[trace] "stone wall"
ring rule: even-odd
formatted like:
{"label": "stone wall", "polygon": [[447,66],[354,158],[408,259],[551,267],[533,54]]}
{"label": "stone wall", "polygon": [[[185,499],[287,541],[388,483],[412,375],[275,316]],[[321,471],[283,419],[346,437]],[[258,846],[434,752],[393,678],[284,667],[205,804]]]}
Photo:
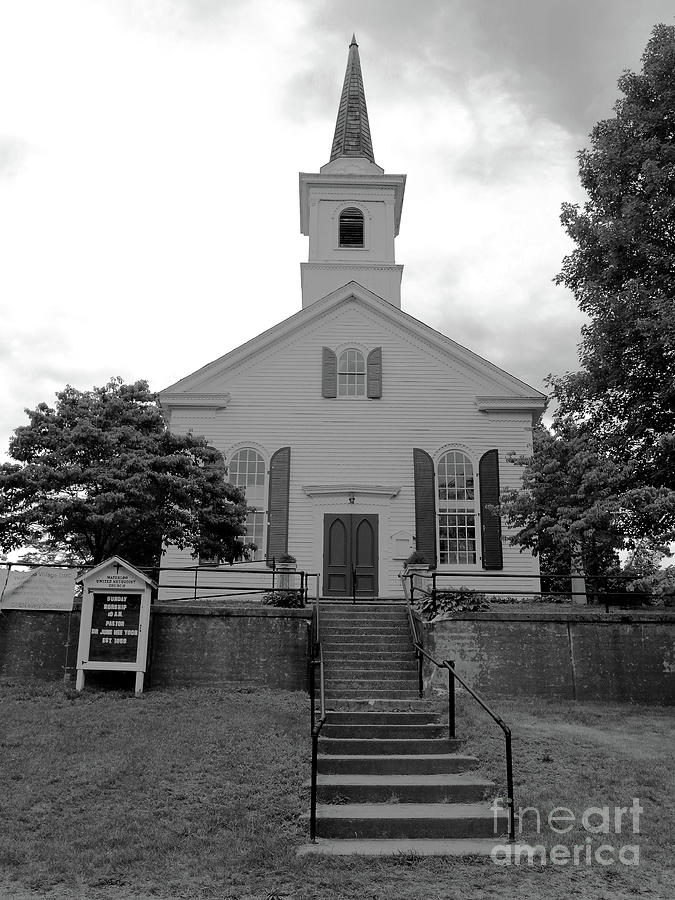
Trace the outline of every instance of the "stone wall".
{"label": "stone wall", "polygon": [[[425,648],[438,659],[454,659],[459,673],[482,694],[498,696],[526,696],[559,699],[675,704],[675,614],[650,612],[608,613],[583,609],[556,613],[505,611],[456,614],[446,620],[423,624]],[[204,604],[168,603],[153,605],[152,622],[150,685],[157,688],[203,684],[264,686],[295,690],[306,690],[309,610],[288,610],[258,606],[225,609]],[[29,678],[58,679],[75,672],[80,612],[5,610],[0,616],[0,676],[18,679]],[[426,690],[447,689],[446,675],[427,663],[425,670]]]}
{"label": "stone wall", "polygon": [[[214,684],[225,685],[259,685],[290,690],[305,690],[307,685],[308,629],[311,611],[258,607],[226,609],[189,603],[156,605],[152,606],[149,683],[156,687]],[[0,616],[0,676],[7,678],[41,678],[51,680],[75,675],[80,612],[5,610]]]}
{"label": "stone wall", "polygon": [[158,686],[169,686],[205,684],[260,685],[289,690],[305,690],[307,682],[309,610],[301,610],[261,607],[223,609],[182,603],[157,605],[153,609],[151,684]]}
{"label": "stone wall", "polygon": [[8,610],[0,611],[0,675],[9,678],[38,678],[50,680],[64,677],[66,667],[75,663],[79,630],[79,612],[23,610]]}
{"label": "stone wall", "polygon": [[[454,614],[447,619],[423,625],[425,649],[438,659],[454,660],[458,672],[476,690],[487,695],[516,696],[620,702],[675,704],[675,614],[649,612],[611,613],[585,611],[550,613],[507,611]],[[425,682],[428,690],[438,688],[447,689],[447,673],[425,663]]]}

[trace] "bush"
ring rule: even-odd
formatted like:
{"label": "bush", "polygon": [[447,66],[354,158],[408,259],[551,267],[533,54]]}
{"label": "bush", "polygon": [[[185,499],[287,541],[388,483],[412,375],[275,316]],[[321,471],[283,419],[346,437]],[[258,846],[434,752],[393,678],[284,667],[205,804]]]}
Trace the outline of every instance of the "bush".
{"label": "bush", "polygon": [[438,616],[455,612],[487,610],[491,607],[487,596],[483,593],[463,586],[453,590],[436,592],[435,605],[430,592],[424,592],[420,600],[414,604],[424,619],[430,620]]}
{"label": "bush", "polygon": [[263,604],[276,607],[297,609],[298,608],[304,608],[305,604],[302,590],[274,590],[263,595],[262,600]]}
{"label": "bush", "polygon": [[428,561],[424,555],[421,551],[416,550],[405,560],[404,565],[428,565]]}

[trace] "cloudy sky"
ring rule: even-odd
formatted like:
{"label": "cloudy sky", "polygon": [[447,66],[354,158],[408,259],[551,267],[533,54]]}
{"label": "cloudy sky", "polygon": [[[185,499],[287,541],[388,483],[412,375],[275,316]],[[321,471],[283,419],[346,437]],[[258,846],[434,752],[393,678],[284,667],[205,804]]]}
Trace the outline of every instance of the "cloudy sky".
{"label": "cloudy sky", "polygon": [[408,176],[396,261],[404,264],[403,309],[540,389],[547,373],[575,368],[581,320],[571,295],[551,282],[570,246],[558,221],[562,201],[581,201],[575,158],[596,120],[610,115],[622,69],[637,69],[653,24],[674,21],[671,0],[274,0],[0,0],[0,385],[0,451],[12,430],[26,420],[22,409],[52,398],[66,383],[85,389],[115,376],[146,379],[159,390],[300,309],[300,262],[307,259],[307,239],[299,235],[298,171],[314,172],[328,159],[351,33],[358,39],[376,161],[388,171]]}

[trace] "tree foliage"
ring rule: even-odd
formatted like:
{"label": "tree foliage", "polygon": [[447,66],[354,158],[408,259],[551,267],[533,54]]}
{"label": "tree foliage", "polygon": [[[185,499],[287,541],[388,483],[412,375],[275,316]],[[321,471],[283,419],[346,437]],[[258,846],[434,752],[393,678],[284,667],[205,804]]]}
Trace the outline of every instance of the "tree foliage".
{"label": "tree foliage", "polygon": [[524,491],[508,494],[504,514],[520,529],[516,540],[541,552],[567,553],[579,546],[599,564],[606,565],[616,549],[645,539],[655,544],[675,539],[675,26],[656,25],[645,51],[641,75],[626,71],[618,81],[622,96],[615,105],[613,118],[598,122],[590,136],[590,146],[579,154],[579,177],[589,199],[582,206],[564,204],[561,220],[576,247],[564,260],[557,282],[570,288],[588,320],[582,330],[579,371],[548,379],[557,408],[552,431],[539,430],[535,436],[533,457],[526,469]]}
{"label": "tree foliage", "polygon": [[591,146],[579,154],[580,180],[589,198],[582,209],[568,204],[563,207],[562,222],[577,248],[565,259],[557,281],[569,287],[589,320],[582,330],[581,371],[553,381],[561,415],[589,422],[595,431],[608,436],[626,456],[641,458],[641,472],[647,483],[675,487],[675,219],[675,26],[657,25],[644,53],[642,75],[626,71],[618,81],[624,97],[615,104],[615,117],[598,123],[591,133]]}
{"label": "tree foliage", "polygon": [[83,392],[68,386],[58,394],[54,409],[43,402],[33,410],[26,410],[30,423],[16,429],[8,450],[13,462],[0,465],[0,548],[7,552],[26,545],[35,548],[40,555],[63,554],[94,565],[116,553],[136,565],[156,566],[163,545],[172,544],[212,558],[231,561],[243,555],[246,510],[244,494],[227,482],[223,456],[200,437],[170,433],[146,381],[129,384],[114,378],[107,385]]}
{"label": "tree foliage", "polygon": [[636,479],[637,462],[608,451],[606,440],[583,424],[557,419],[553,431],[540,424],[533,431],[533,450],[531,456],[511,459],[515,463],[524,466],[522,486],[518,489],[503,491],[502,512],[509,525],[518,529],[512,540],[542,557],[547,572],[565,573],[577,562],[590,575],[608,574],[616,569],[618,551],[641,543],[635,530],[647,533],[658,544],[664,533],[654,534],[653,519],[664,521],[671,516],[673,494],[666,489],[638,483]]}

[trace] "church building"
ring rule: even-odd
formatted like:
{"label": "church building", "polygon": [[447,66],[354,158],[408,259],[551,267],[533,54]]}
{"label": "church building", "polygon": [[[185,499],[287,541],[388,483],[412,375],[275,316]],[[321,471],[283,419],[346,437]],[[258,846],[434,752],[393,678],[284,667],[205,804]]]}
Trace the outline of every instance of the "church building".
{"label": "church building", "polygon": [[[298,569],[318,574],[321,597],[397,597],[403,594],[399,573],[411,551],[417,549],[436,572],[453,574],[438,587],[466,585],[505,592],[536,588],[537,560],[509,546],[506,532],[494,510],[501,488],[518,486],[520,473],[507,456],[531,451],[532,425],[545,405],[546,396],[407,313],[401,303],[402,266],[395,261],[395,242],[401,222],[406,175],[388,174],[375,162],[357,43],[352,38],[329,161],[316,173],[299,173],[300,229],[309,239],[308,261],[301,264],[301,308],[287,319],[160,392],[160,401],[173,431],[203,434],[225,457],[230,482],[245,489],[249,507],[247,540],[255,543],[260,568],[288,552],[296,558]],[[194,566],[189,552],[168,548],[162,566]],[[523,580],[485,578],[502,573],[524,575]]]}

